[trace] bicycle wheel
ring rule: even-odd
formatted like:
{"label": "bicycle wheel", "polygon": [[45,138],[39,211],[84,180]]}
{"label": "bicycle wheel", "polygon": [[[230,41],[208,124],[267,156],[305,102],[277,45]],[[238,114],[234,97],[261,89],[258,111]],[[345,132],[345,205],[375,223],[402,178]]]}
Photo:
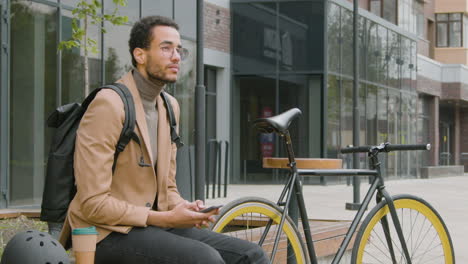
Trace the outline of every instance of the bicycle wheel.
{"label": "bicycle wheel", "polygon": [[[276,235],[283,211],[275,204],[265,199],[253,197],[246,197],[234,201],[223,207],[216,221],[212,226],[213,231],[225,234],[253,242],[258,243],[262,235],[269,220],[274,220],[268,232],[262,247],[268,256],[270,257]],[[302,239],[296,227],[290,218],[287,216],[281,232],[280,241],[274,263],[301,263],[307,263],[306,252]],[[288,241],[291,248],[288,251]]]}
{"label": "bicycle wheel", "polygon": [[[411,195],[399,195],[394,197],[394,202],[398,217],[400,222],[412,263],[441,263],[450,264],[455,263],[453,247],[449,233],[442,219],[432,206],[422,199]],[[352,254],[353,263],[361,264],[364,263],[394,263],[391,256],[384,229],[381,220],[385,216],[388,222],[388,228],[391,239],[391,247],[393,248],[396,263],[407,263],[392,220],[388,206],[382,201],[368,214],[361,226],[356,238]]]}

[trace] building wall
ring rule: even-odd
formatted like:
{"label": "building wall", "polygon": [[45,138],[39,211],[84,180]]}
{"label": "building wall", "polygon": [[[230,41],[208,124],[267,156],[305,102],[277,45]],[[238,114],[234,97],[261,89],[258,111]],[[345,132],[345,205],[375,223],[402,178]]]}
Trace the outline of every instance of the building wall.
{"label": "building wall", "polygon": [[454,47],[452,48],[435,48],[435,54],[434,59],[442,63],[451,64],[462,64],[467,65],[468,63],[468,49],[463,47],[459,48]]}
{"label": "building wall", "polygon": [[228,53],[230,52],[230,10],[227,8],[207,2],[205,2],[204,7],[204,20],[204,42],[205,40],[204,47],[206,48]]}
{"label": "building wall", "polygon": [[468,1],[466,0],[435,0],[435,13],[443,13],[462,12],[468,12]]}

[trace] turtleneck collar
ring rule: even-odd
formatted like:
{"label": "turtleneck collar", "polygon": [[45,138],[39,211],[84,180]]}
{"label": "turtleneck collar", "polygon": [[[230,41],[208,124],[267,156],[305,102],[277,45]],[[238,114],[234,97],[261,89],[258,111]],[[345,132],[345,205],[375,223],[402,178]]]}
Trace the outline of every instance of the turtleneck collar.
{"label": "turtleneck collar", "polygon": [[133,72],[133,77],[135,81],[138,90],[143,100],[152,101],[153,103],[156,99],[156,98],[160,93],[165,86],[165,85],[160,86],[152,82],[147,79],[136,69],[134,69]]}

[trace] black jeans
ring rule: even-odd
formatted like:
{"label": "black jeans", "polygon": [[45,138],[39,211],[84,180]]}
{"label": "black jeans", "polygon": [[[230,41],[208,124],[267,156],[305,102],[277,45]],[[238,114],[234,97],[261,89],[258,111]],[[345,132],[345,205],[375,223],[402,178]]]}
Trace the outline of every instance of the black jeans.
{"label": "black jeans", "polygon": [[95,264],[128,264],[179,263],[183,264],[194,263],[206,264],[227,263],[256,263],[263,264],[269,262],[263,250],[256,244],[243,240],[216,233],[209,230],[193,228],[185,229],[167,229],[150,226],[145,228],[133,228],[128,234],[124,234],[113,232],[103,240],[97,244]]}

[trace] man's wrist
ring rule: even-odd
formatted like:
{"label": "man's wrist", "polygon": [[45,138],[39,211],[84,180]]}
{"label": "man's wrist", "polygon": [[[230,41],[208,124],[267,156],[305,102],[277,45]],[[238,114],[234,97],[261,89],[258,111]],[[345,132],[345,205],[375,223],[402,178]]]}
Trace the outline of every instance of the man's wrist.
{"label": "man's wrist", "polygon": [[147,224],[148,225],[152,226],[156,226],[166,228],[171,227],[170,215],[170,211],[165,211],[163,212],[150,210],[148,213]]}

